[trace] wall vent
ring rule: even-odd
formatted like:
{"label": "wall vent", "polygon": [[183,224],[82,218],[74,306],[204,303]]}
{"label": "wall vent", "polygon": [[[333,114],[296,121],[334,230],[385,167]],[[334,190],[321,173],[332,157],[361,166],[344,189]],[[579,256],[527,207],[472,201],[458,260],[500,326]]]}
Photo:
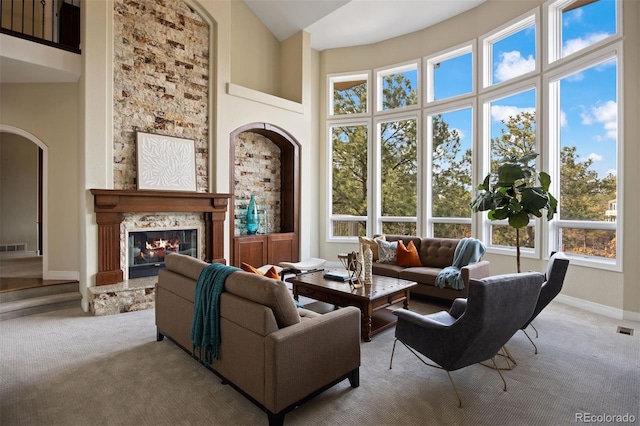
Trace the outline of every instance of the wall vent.
{"label": "wall vent", "polygon": [[22,252],[26,252],[27,248],[27,244],[25,243],[15,243],[11,244],[4,244],[0,245],[0,253],[11,253]]}
{"label": "wall vent", "polygon": [[634,329],[626,327],[618,326],[617,331],[617,333],[626,335],[633,336],[634,330]]}

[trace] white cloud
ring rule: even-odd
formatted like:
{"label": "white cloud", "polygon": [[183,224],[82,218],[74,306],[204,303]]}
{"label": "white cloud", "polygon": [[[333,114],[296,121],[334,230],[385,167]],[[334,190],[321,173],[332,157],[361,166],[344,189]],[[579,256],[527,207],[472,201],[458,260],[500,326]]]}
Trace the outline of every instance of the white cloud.
{"label": "white cloud", "polygon": [[563,16],[563,26],[568,26],[572,23],[575,22],[582,22],[583,10],[584,9],[578,8],[568,12],[564,13]]}
{"label": "white cloud", "polygon": [[[591,106],[590,110],[585,110],[580,114],[582,119],[582,124],[589,125],[596,123],[601,123],[605,131],[604,139],[617,139],[617,102],[609,100],[603,103],[599,103]],[[598,136],[596,140],[602,140],[603,136]]]}
{"label": "white cloud", "polygon": [[562,56],[565,57],[571,54],[595,43],[609,36],[611,34],[604,32],[599,32],[597,33],[588,33],[584,38],[579,37],[574,39],[567,40],[564,44],[562,50]]}
{"label": "white cloud", "polygon": [[601,155],[596,153],[590,153],[587,158],[593,161],[593,162],[600,161],[601,161],[605,158]]}
{"label": "white cloud", "polygon": [[615,169],[611,169],[607,170],[607,171],[605,175],[606,176],[610,175],[617,176],[617,170]]}
{"label": "white cloud", "polygon": [[452,131],[456,131],[458,133],[459,137],[461,140],[465,138],[466,135],[465,134],[461,129],[455,128],[453,128],[449,130]]}
{"label": "white cloud", "polygon": [[560,111],[560,126],[562,127],[566,127],[568,124],[568,122],[566,114],[564,111]]}
{"label": "white cloud", "polygon": [[512,51],[510,52],[504,52],[500,54],[500,59],[496,67],[495,74],[496,83],[497,82],[505,81],[518,76],[534,70],[535,68],[535,60],[532,54],[527,57],[522,57],[521,52],[517,51]]}
{"label": "white cloud", "polygon": [[535,108],[531,107],[527,108],[505,105],[492,105],[491,110],[491,115],[494,120],[508,122],[509,118],[517,115],[522,112],[526,112],[535,113]]}

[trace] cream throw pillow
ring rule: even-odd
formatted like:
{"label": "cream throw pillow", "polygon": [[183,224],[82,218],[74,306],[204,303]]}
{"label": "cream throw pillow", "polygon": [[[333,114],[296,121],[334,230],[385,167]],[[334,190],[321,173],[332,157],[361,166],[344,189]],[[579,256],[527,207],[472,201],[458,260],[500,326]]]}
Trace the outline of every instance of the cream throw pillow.
{"label": "cream throw pillow", "polygon": [[371,248],[373,255],[373,261],[375,262],[379,260],[379,254],[378,241],[384,241],[386,240],[384,235],[374,238],[363,237],[359,237],[360,252],[363,254],[367,244]]}

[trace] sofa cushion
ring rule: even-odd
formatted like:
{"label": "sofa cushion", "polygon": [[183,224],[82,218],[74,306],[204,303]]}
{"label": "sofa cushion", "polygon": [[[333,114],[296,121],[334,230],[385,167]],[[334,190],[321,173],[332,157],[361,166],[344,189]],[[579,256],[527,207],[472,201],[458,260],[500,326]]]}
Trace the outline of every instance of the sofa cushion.
{"label": "sofa cushion", "polygon": [[420,284],[433,285],[435,286],[435,281],[438,274],[441,270],[441,268],[427,267],[410,267],[399,271],[399,278],[410,281],[414,281]]}
{"label": "sofa cushion", "polygon": [[272,309],[279,328],[283,328],[300,322],[300,316],[293,298],[284,282],[272,279],[256,274],[250,273],[243,271],[236,271],[229,276],[225,283],[225,290],[238,296],[266,306]]}
{"label": "sofa cushion", "polygon": [[201,272],[208,264],[208,263],[190,256],[169,254],[165,258],[165,265],[167,269],[190,278],[197,281]]}
{"label": "sofa cushion", "polygon": [[452,265],[456,247],[459,241],[458,239],[436,238],[423,238],[419,250],[420,258],[423,266],[439,268],[443,268]]}
{"label": "sofa cushion", "polygon": [[395,278],[399,278],[399,272],[406,268],[392,264],[382,263],[378,262],[374,262],[372,265],[372,273],[375,275],[380,275]]}
{"label": "sofa cushion", "polygon": [[383,263],[391,264],[395,264],[396,262],[397,241],[392,242],[388,242],[383,240],[377,240],[379,251],[379,258],[378,262]]}
{"label": "sofa cushion", "polygon": [[409,267],[422,266],[422,264],[415,245],[414,245],[413,241],[409,241],[408,245],[406,247],[402,241],[403,240],[399,240],[396,253],[396,265],[400,266]]}

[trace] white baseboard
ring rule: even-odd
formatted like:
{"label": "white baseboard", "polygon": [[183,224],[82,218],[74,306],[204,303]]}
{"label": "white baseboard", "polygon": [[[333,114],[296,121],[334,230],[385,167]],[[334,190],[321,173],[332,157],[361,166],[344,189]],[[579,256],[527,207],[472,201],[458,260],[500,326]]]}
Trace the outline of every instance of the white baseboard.
{"label": "white baseboard", "polygon": [[569,296],[560,294],[556,298],[557,301],[564,304],[575,307],[616,319],[640,322],[640,312],[625,311],[621,309],[615,308],[600,304]]}
{"label": "white baseboard", "polygon": [[48,271],[43,274],[43,279],[48,280],[66,280],[79,281],[79,271]]}
{"label": "white baseboard", "polygon": [[31,257],[35,257],[39,254],[35,251],[13,251],[11,252],[0,252],[0,258],[6,258],[4,259],[12,258]]}

